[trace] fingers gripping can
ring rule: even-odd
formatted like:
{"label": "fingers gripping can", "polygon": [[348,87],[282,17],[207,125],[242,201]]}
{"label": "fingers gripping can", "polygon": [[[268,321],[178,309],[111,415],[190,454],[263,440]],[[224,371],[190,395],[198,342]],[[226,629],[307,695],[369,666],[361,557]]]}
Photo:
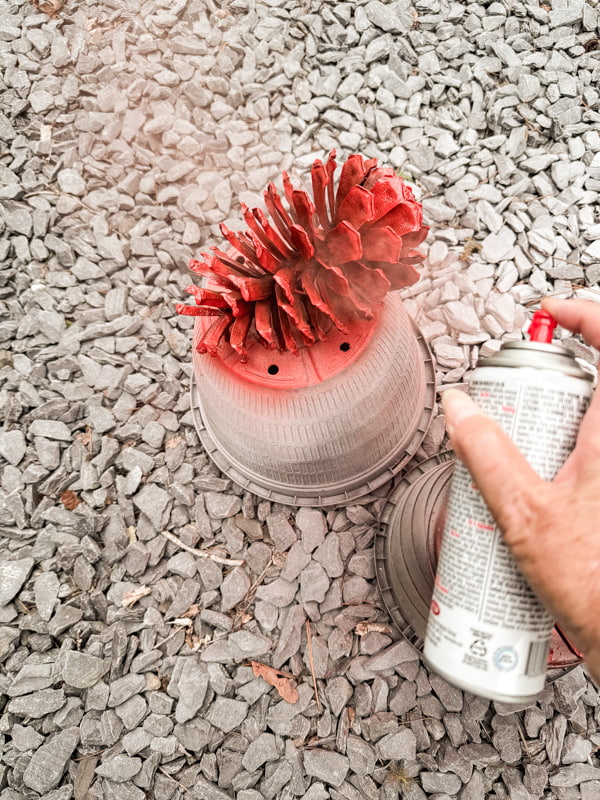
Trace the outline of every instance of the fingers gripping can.
{"label": "fingers gripping can", "polygon": [[[455,685],[479,695],[504,702],[520,702],[535,698],[544,687],[553,620],[534,594],[513,559],[484,500],[467,469],[457,461],[453,475],[424,648],[424,660],[436,672]],[[554,320],[544,311],[535,313],[529,332],[530,340],[505,343],[496,355],[480,360],[469,381],[469,393],[487,414],[496,420],[520,449],[542,479],[552,480],[575,446],[578,428],[592,396],[592,377],[581,368],[568,348],[551,343]]]}

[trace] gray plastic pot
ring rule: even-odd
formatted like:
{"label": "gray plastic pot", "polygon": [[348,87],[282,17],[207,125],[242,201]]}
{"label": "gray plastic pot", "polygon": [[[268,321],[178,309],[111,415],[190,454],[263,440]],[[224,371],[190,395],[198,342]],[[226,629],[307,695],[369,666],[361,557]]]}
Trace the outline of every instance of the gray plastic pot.
{"label": "gray plastic pot", "polygon": [[[423,439],[431,418],[435,396],[433,360],[425,341],[406,312],[397,293],[390,294],[376,320],[357,322],[347,335],[336,330],[325,342],[320,342],[296,355],[267,350],[258,344],[249,349],[249,362],[241,363],[236,353],[224,342],[216,357],[194,353],[194,380],[192,390],[192,406],[197,429],[204,446],[219,468],[238,484],[260,496],[293,505],[329,506],[342,504],[368,494],[394,476],[410,459]],[[196,323],[196,342],[211,320],[199,316]]]}

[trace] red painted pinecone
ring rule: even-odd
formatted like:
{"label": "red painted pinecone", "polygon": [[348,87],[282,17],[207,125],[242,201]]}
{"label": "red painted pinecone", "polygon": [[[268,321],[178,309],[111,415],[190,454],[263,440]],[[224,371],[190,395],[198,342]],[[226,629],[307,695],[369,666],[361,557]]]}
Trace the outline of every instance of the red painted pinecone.
{"label": "red painted pinecone", "polygon": [[196,306],[176,305],[179,314],[217,317],[198,343],[198,352],[214,355],[223,337],[245,361],[249,340],[255,337],[265,346],[291,352],[325,338],[333,325],[346,333],[347,324],[358,317],[369,319],[375,315],[387,292],[411,285],[420,277],[413,266],[424,258],[415,248],[424,240],[429,229],[422,224],[422,210],[411,190],[391,168],[377,167],[377,160],[352,154],[342,167],[336,191],[333,178],[337,166],[333,150],[325,164],[316,159],[311,170],[313,202],[306,191],[294,189],[287,174],[283,174],[284,193],[290,211],[286,210],[272,182],[263,195],[272,223],[261,209],[241,208],[249,230],[238,234],[221,225],[222,233],[232,247],[226,253],[212,247],[213,255],[202,254],[204,261],[192,260],[189,268],[209,279],[207,289],[192,285],[186,290],[195,296]]}

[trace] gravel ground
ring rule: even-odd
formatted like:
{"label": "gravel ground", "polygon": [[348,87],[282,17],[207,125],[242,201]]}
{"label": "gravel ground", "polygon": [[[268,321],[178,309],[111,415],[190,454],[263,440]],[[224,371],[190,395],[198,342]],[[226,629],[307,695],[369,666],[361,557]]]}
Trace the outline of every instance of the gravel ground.
{"label": "gravel ground", "polygon": [[[507,338],[518,337],[530,310],[545,293],[597,298],[600,273],[600,41],[598,0],[462,1],[175,0],[68,2],[52,18],[25,0],[5,0],[0,9],[0,209],[0,548],[0,798],[154,800],[388,799],[596,800],[600,795],[599,694],[580,666],[548,686],[536,704],[516,710],[462,693],[429,673],[409,646],[392,633],[373,578],[372,547],[376,517],[389,486],[368,503],[327,511],[285,508],[243,493],[213,468],[199,444],[189,409],[191,320],[174,315],[173,302],[185,300],[188,258],[220,238],[218,222],[240,228],[239,199],[256,206],[265,185],[285,168],[298,175],[333,146],[343,158],[355,150],[391,164],[414,181],[432,229],[422,280],[406,292],[406,303],[436,353],[439,383],[459,382],[480,353],[491,353]],[[251,669],[250,658],[295,676],[299,701],[291,705]],[[418,458],[443,447],[443,419],[436,417]],[[573,340],[579,357],[594,362],[593,349]],[[309,630],[319,701],[313,691],[308,644]],[[365,622],[381,623],[365,635]]]}

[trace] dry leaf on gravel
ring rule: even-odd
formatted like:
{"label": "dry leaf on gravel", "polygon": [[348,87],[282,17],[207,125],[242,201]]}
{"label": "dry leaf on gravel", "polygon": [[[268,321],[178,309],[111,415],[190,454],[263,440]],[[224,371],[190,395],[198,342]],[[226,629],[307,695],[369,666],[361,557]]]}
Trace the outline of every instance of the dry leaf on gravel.
{"label": "dry leaf on gravel", "polygon": [[92,438],[91,429],[88,425],[85,432],[82,432],[76,435],[76,438],[80,441],[82,445],[88,449],[88,459],[91,458],[93,452],[92,447]]}
{"label": "dry leaf on gravel", "polygon": [[45,2],[39,2],[39,0],[33,0],[33,5],[41,11],[45,13],[50,17],[54,17],[58,12],[64,5],[64,0],[45,0]]}
{"label": "dry leaf on gravel", "polygon": [[122,599],[121,606],[130,608],[138,601],[145,596],[149,595],[151,593],[151,589],[147,586],[144,585],[132,591],[125,594]]}
{"label": "dry leaf on gravel", "polygon": [[288,674],[275,669],[269,666],[254,661],[250,661],[253,672],[256,677],[261,677],[269,684],[274,687],[282,698],[290,704],[295,704],[298,700],[298,693],[293,680]]}
{"label": "dry leaf on gravel", "polygon": [[78,507],[81,501],[75,493],[71,490],[65,490],[60,496],[60,500],[64,507],[68,510],[73,510]]}
{"label": "dry leaf on gravel", "polygon": [[363,636],[371,632],[376,632],[391,635],[393,632],[391,626],[381,623],[362,621],[357,624],[354,629],[355,634],[359,636]]}
{"label": "dry leaf on gravel", "polygon": [[202,645],[200,638],[189,630],[187,630],[184,638],[185,644],[192,652],[197,652]]}

